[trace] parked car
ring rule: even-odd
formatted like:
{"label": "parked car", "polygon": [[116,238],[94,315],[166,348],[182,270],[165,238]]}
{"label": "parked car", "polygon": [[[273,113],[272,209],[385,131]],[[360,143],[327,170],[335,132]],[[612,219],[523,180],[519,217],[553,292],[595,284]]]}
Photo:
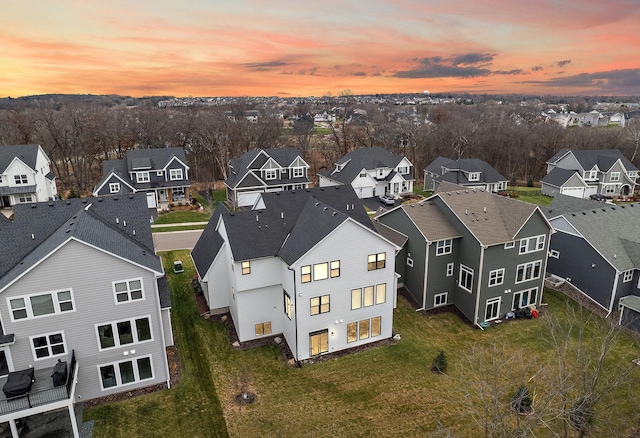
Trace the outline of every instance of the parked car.
{"label": "parked car", "polygon": [[604,195],[600,194],[592,194],[591,196],[590,194],[590,199],[593,200],[601,202],[606,202],[607,200],[607,199]]}
{"label": "parked car", "polygon": [[379,196],[380,201],[386,205],[394,205],[395,203],[395,199],[387,195],[383,195]]}

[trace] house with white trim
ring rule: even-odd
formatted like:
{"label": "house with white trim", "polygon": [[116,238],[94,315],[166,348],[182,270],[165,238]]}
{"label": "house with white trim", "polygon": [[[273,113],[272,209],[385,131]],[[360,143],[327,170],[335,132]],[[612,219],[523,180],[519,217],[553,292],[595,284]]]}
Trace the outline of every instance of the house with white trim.
{"label": "house with white trim", "polygon": [[249,151],[238,158],[230,160],[229,167],[229,175],[225,182],[227,193],[227,201],[233,208],[244,207],[251,207],[262,193],[290,190],[299,190],[308,188],[310,183],[308,176],[309,166],[304,160],[296,148],[264,149],[256,148]]}
{"label": "house with white trim", "polygon": [[439,184],[444,181],[466,187],[473,188],[482,188],[490,192],[497,192],[507,189],[508,180],[491,166],[482,160],[474,158],[453,160],[443,157],[437,157],[424,171],[424,190],[436,190]]}
{"label": "house with white trim", "polygon": [[13,145],[0,146],[0,208],[9,207],[21,203],[41,202],[55,199],[57,195],[55,177],[51,170],[51,161],[40,145],[33,144]]}
{"label": "house with white trim", "polygon": [[413,164],[405,157],[392,153],[381,147],[370,147],[357,149],[345,155],[336,162],[334,168],[318,174],[320,187],[325,187],[341,185],[351,185],[359,198],[368,198],[385,195],[396,197],[413,192],[414,179],[412,175]]}
{"label": "house with white trim", "polygon": [[255,209],[231,212],[220,204],[191,254],[211,314],[229,312],[240,341],[244,342],[276,335],[284,337],[296,361],[300,361],[392,337],[393,311],[396,305],[397,278],[395,272],[396,245],[376,232],[371,221],[351,187],[339,186],[262,194]]}
{"label": "house with white trim", "polygon": [[422,202],[401,205],[377,216],[378,226],[393,230],[407,237],[396,259],[396,268],[400,282],[413,298],[419,310],[428,310],[453,304],[473,325],[480,325],[503,318],[507,313],[531,306],[538,306],[541,302],[551,226],[538,206],[495,194],[482,189],[467,188],[446,182],[441,182],[435,194]]}
{"label": "house with white trim", "polygon": [[542,193],[552,196],[559,194],[583,198],[588,198],[594,194],[600,194],[609,197],[630,195],[634,193],[639,170],[617,149],[595,150],[576,150],[562,149],[547,161],[547,175],[541,180],[542,186]]}
{"label": "house with white trim", "polygon": [[[79,436],[74,411],[75,403],[151,386],[170,384],[166,347],[173,345],[168,285],[160,259],[154,251],[145,194],[124,195],[15,205],[14,220],[0,222],[0,242],[5,251],[0,263],[0,381],[4,393],[0,393],[0,423],[9,422],[13,437],[19,437],[15,420],[63,408],[68,409],[75,438]],[[57,380],[51,377],[54,369],[64,371]],[[20,381],[25,384],[17,390],[7,391]]]}
{"label": "house with white trim", "polygon": [[93,196],[123,195],[140,192],[145,192],[149,208],[156,208],[160,210],[167,210],[170,205],[184,205],[190,203],[190,193],[189,169],[183,148],[156,148],[152,149],[136,149],[127,151],[122,160],[104,160],[103,165],[103,179],[94,187]]}

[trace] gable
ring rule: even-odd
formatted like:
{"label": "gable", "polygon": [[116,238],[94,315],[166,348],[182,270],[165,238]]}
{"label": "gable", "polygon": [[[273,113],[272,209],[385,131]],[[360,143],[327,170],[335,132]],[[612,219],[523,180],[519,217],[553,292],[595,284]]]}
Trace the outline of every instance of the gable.
{"label": "gable", "polygon": [[310,167],[299,155],[291,164],[289,167],[304,167],[308,168]]}
{"label": "gable", "polygon": [[176,157],[175,156],[164,166],[163,170],[181,168],[185,170],[185,175],[186,177],[186,172],[189,168],[189,166]]}
{"label": "gable", "polygon": [[280,169],[282,168],[274,159],[270,158],[261,166],[260,170],[261,169]]}
{"label": "gable", "polygon": [[7,167],[5,173],[8,175],[13,175],[26,174],[31,175],[35,173],[33,169],[16,156]]}
{"label": "gable", "polygon": [[577,170],[583,173],[585,169],[582,166],[578,161],[573,153],[570,152],[564,156],[557,161],[556,166],[564,169],[573,170]]}
{"label": "gable", "polygon": [[265,183],[258,177],[252,172],[248,172],[244,177],[236,186],[236,188],[247,188],[264,187]]}
{"label": "gable", "polygon": [[568,221],[566,219],[563,215],[549,220],[555,230],[561,232],[567,233],[579,237],[583,237],[577,229]]}

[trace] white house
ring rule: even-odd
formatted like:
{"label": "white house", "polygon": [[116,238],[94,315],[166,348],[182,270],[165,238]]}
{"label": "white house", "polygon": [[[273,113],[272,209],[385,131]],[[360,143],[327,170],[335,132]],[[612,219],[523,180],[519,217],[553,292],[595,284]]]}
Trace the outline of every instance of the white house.
{"label": "white house", "polygon": [[359,198],[370,198],[376,196],[389,195],[394,197],[413,192],[412,163],[405,157],[394,154],[380,147],[360,148],[347,154],[335,163],[335,168],[318,174],[320,187],[343,185],[351,185]]}
{"label": "white house", "polygon": [[395,255],[398,247],[377,233],[357,197],[350,186],[264,193],[259,203],[264,208],[232,213],[220,205],[191,253],[211,313],[229,312],[241,342],[282,333],[296,361],[303,360],[392,337],[393,312],[396,302],[397,278],[395,272]]}
{"label": "white house", "polygon": [[40,145],[34,144],[20,145],[0,146],[0,207],[9,207],[20,203],[41,202],[55,199],[57,192],[55,178],[50,169],[50,160]]}

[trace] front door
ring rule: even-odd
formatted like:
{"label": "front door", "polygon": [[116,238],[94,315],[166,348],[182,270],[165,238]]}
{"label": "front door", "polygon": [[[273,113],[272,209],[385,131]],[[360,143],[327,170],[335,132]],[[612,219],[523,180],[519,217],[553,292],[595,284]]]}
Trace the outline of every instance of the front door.
{"label": "front door", "polygon": [[167,202],[167,190],[165,189],[160,189],[158,192],[158,198],[160,202]]}
{"label": "front door", "polygon": [[498,318],[500,309],[500,304],[501,298],[494,298],[486,301],[486,305],[485,316],[485,321],[489,321]]}
{"label": "front door", "polygon": [[2,196],[1,199],[1,206],[4,207],[9,207],[11,206],[10,201],[10,197],[8,196]]}
{"label": "front door", "polygon": [[13,369],[9,352],[8,347],[0,348],[0,376],[7,375]]}

